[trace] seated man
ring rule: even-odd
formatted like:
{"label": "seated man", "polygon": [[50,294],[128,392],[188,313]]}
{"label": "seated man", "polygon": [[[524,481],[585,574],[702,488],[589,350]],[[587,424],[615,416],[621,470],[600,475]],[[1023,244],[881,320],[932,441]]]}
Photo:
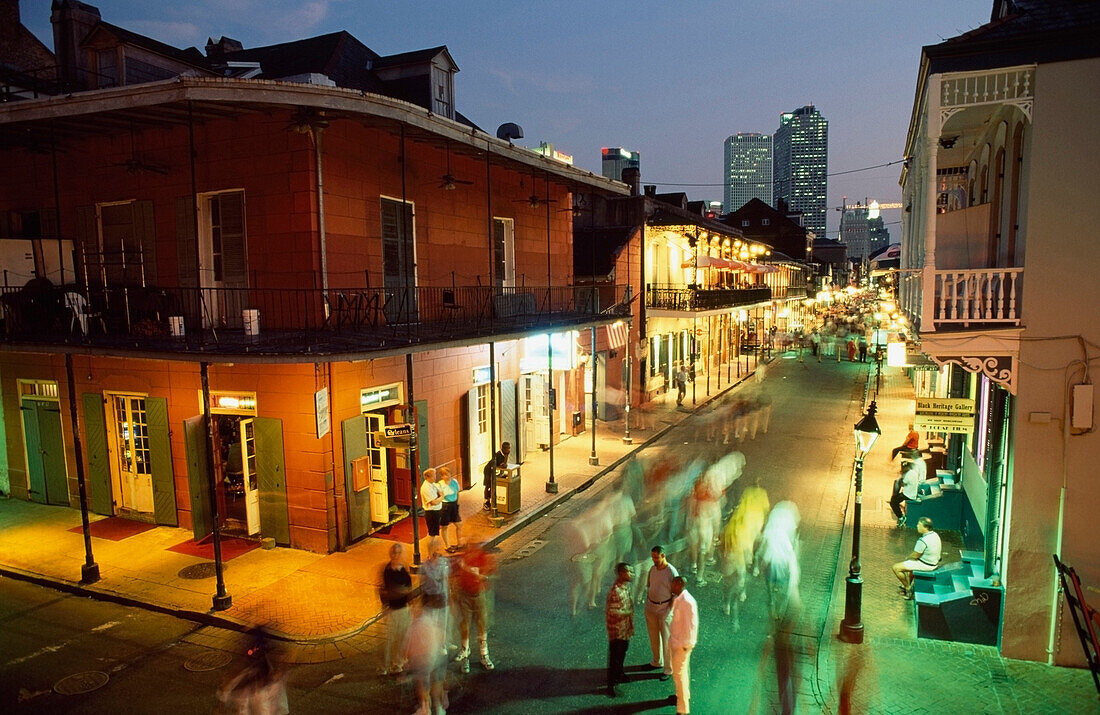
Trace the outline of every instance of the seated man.
{"label": "seated man", "polygon": [[940,537],[933,529],[933,521],[928,517],[921,517],[918,521],[917,530],[920,535],[916,543],[913,551],[906,560],[893,565],[892,569],[901,584],[901,589],[906,599],[913,600],[913,571],[932,571],[939,565],[942,554],[942,543]]}
{"label": "seated man", "polygon": [[919,444],[919,433],[914,428],[914,423],[908,424],[908,433],[904,442],[892,450],[891,457],[891,461],[895,460],[899,453],[918,450]]}

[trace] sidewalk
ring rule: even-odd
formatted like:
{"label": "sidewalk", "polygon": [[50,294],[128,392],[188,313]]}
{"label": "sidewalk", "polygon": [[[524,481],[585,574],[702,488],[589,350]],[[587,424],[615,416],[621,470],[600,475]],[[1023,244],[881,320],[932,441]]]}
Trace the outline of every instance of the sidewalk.
{"label": "sidewalk", "polygon": [[[79,583],[85,554],[79,510],[0,498],[0,575],[23,579],[80,594],[148,608],[236,632],[261,623],[299,647],[290,650],[293,662],[323,662],[377,649],[382,641],[381,607],[378,596],[380,571],[393,541],[368,536],[342,552],[323,555],[287,548],[253,549],[224,561],[224,583],[233,605],[220,613],[210,610],[216,589],[212,560],[167,550],[194,538],[190,530],[160,526],[116,541],[92,536],[93,557],[102,578],[89,586]],[[654,401],[647,412],[648,430],[631,429],[632,444],[623,443],[623,422],[597,423],[595,451],[599,464],[591,465],[592,439],[590,431],[562,440],[553,450],[556,495],[547,492],[550,452],[529,451],[521,468],[521,509],[495,526],[482,508],[481,483],[459,495],[464,541],[495,544],[617,467],[625,458],[690,415],[691,387],[684,408],[676,408],[674,391]],[[711,377],[709,394],[704,376],[695,385],[695,409],[701,409],[712,399],[751,378],[755,360]],[[217,648],[233,636],[212,631],[203,637]],[[426,548],[426,535],[421,532],[420,549]],[[413,558],[411,544],[407,544],[410,564]]]}
{"label": "sidewalk", "polygon": [[[863,584],[861,613],[865,636],[863,645],[846,644],[837,637],[845,608],[845,589],[852,544],[851,493],[845,524],[845,533],[838,559],[828,621],[817,655],[816,690],[831,707],[838,703],[842,680],[850,678],[851,712],[914,712],[1037,713],[1100,712],[1095,687],[1088,671],[1002,658],[995,647],[917,638],[915,602],[903,600],[890,567],[910,552],[917,537],[914,527],[897,528],[888,501],[899,464],[890,462],[890,449],[903,441],[915,409],[913,385],[901,369],[883,366],[882,384],[877,394],[877,419],[883,433],[865,461],[860,555]],[[942,532],[945,562],[960,560],[961,537],[957,532]],[[870,399],[876,398],[873,367],[870,373]]]}

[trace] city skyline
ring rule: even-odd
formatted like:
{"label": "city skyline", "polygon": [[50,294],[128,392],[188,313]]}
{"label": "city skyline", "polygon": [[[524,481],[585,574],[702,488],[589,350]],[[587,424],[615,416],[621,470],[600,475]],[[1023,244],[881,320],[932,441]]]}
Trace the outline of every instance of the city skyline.
{"label": "city skyline", "polygon": [[754,197],[773,207],[772,140],[771,135],[754,132],[739,132],[726,138],[724,145],[724,161],[725,183],[723,199],[723,210],[728,213],[737,210]]}
{"label": "city skyline", "polygon": [[[819,6],[781,1],[764,13],[745,13],[726,3],[702,2],[686,14],[682,8],[655,5],[638,14],[633,3],[618,1],[570,6],[555,14],[539,3],[521,1],[504,6],[478,0],[459,5],[428,0],[407,3],[353,2],[346,0],[235,0],[231,2],[184,0],[167,5],[121,0],[93,1],[105,20],[178,47],[203,47],[207,39],[226,35],[253,47],[345,30],[382,55],[446,44],[461,70],[455,80],[457,108],[490,134],[503,122],[518,122],[527,135],[517,143],[536,148],[544,140],[574,158],[576,166],[601,174],[601,147],[625,146],[646,158],[641,180],[663,192],[686,191],[693,200],[719,200],[723,194],[722,154],[715,148],[730,134],[753,131],[772,134],[782,112],[813,102],[831,122],[829,207],[840,207],[843,195],[899,202],[900,162],[904,150],[920,48],[989,22],[990,4],[985,0],[894,5],[887,12],[867,13],[866,5],[848,2]],[[22,22],[51,48],[50,0],[21,0]],[[836,238],[840,212],[828,211],[828,236]],[[886,214],[887,223],[896,225],[898,214]]]}

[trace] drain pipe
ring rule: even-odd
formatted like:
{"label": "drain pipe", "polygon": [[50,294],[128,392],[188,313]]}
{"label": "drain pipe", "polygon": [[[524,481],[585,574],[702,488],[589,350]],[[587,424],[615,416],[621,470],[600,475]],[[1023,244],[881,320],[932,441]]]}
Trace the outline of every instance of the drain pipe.
{"label": "drain pipe", "polygon": [[207,470],[209,495],[211,502],[213,545],[216,581],[216,593],[212,599],[213,611],[224,611],[232,606],[232,597],[226,593],[221,543],[220,518],[215,480],[215,468],[213,455],[214,429],[210,411],[210,395],[208,369],[210,364],[204,361],[200,363],[204,418],[207,429],[207,442],[204,450]]}

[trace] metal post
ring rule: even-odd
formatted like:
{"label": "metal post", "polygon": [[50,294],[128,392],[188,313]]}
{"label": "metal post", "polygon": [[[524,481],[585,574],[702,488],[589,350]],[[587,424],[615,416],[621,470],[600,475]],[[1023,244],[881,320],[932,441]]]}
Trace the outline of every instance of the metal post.
{"label": "metal post", "polygon": [[631,329],[632,325],[628,323],[625,365],[626,363],[626,393],[624,409],[625,410],[624,427],[624,435],[622,439],[624,444],[632,444],[632,439],[630,435],[630,418],[632,399],[632,361],[631,354],[634,348],[634,343],[631,334]]}
{"label": "metal post", "polygon": [[406,353],[406,388],[408,403],[412,409],[413,425],[413,434],[410,443],[410,474],[412,491],[411,496],[411,503],[413,535],[413,568],[416,569],[421,564],[421,556],[419,546],[419,524],[418,505],[420,492],[419,487],[419,474],[417,452],[417,436],[416,431],[419,424],[414,404],[412,353]]}
{"label": "metal post", "polygon": [[496,521],[499,517],[497,506],[497,478],[498,468],[496,456],[497,443],[496,424],[496,389],[495,352],[495,342],[490,340],[489,345],[490,375],[490,413],[489,418],[490,422],[491,456],[490,483],[489,487],[490,501],[490,516],[494,524],[500,524]]}
{"label": "metal post", "polygon": [[556,406],[552,361],[552,332],[548,336],[548,388],[547,392],[548,422],[549,478],[545,485],[545,493],[556,494],[559,490],[558,485],[555,480],[554,461],[554,417]]}
{"label": "metal post", "polygon": [[853,513],[853,531],[852,556],[846,581],[845,604],[845,614],[841,624],[840,638],[847,643],[862,644],[864,637],[864,631],[861,619],[862,586],[860,555],[861,511],[863,468],[863,455],[857,457],[855,464],[855,501]]}
{"label": "metal post", "polygon": [[204,361],[200,363],[204,418],[207,428],[207,442],[205,452],[208,474],[208,489],[211,502],[213,545],[216,581],[216,593],[212,599],[214,611],[226,610],[232,606],[232,597],[226,593],[224,578],[224,568],[222,562],[220,520],[215,479],[215,467],[213,455],[214,435],[214,427],[210,412],[210,395],[208,370],[209,364]]}
{"label": "metal post", "polygon": [[99,568],[93,558],[87,502],[87,494],[79,427],[77,419],[77,414],[74,373],[71,353],[65,353],[65,361],[68,384],[70,419],[73,434],[74,454],[76,465],[83,534],[86,560],[81,569],[81,583],[89,584],[97,582],[100,578]]}
{"label": "metal post", "polygon": [[600,464],[596,452],[596,439],[597,399],[596,386],[597,382],[596,377],[597,366],[596,351],[596,328],[593,324],[591,328],[591,388],[592,386],[591,409],[592,414],[591,421],[592,428],[591,441],[591,453],[589,459],[589,464],[595,466]]}

